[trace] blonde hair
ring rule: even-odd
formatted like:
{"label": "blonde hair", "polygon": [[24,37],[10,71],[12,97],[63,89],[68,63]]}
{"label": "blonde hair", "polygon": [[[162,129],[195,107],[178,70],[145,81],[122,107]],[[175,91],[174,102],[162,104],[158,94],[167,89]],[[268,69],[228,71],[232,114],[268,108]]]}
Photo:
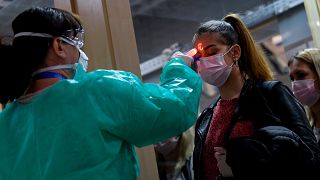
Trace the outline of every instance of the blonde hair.
{"label": "blonde hair", "polygon": [[249,78],[255,80],[271,80],[273,77],[272,72],[261,49],[257,45],[245,24],[241,19],[239,15],[235,14],[229,14],[221,20],[214,20],[208,21],[200,25],[194,36],[193,41],[200,35],[207,32],[212,32],[219,33],[223,39],[224,43],[228,45],[238,44],[241,49],[241,56],[238,62],[240,72],[243,79]]}
{"label": "blonde hair", "polygon": [[310,66],[313,71],[317,74],[318,80],[320,80],[320,49],[314,48],[309,48],[311,49],[306,49],[298,54],[293,58],[298,59],[307,62]]}

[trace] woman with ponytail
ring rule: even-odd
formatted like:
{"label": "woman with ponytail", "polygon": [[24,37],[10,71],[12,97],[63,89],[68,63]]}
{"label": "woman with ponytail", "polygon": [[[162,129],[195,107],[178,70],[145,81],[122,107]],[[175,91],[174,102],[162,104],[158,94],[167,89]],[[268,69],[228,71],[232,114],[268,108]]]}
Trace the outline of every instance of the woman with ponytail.
{"label": "woman with ponytail", "polygon": [[[194,173],[197,180],[204,179],[209,180],[229,178],[240,179],[273,179],[295,177],[312,174],[319,177],[317,173],[319,169],[319,149],[303,108],[295,98],[289,88],[278,81],[272,81],[272,74],[263,53],[257,45],[249,31],[239,16],[235,14],[229,14],[221,20],[211,20],[200,25],[193,38],[194,47],[198,50],[200,58],[197,62],[198,73],[205,82],[218,87],[221,96],[201,113],[197,121],[194,154]],[[302,168],[306,164],[311,165]]]}

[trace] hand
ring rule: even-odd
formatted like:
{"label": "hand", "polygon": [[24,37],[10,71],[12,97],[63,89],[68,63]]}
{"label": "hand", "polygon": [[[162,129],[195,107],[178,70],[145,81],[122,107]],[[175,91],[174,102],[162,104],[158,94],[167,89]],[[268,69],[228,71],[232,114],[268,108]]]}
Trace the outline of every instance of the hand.
{"label": "hand", "polygon": [[190,67],[191,65],[191,61],[192,63],[193,59],[192,57],[182,53],[183,52],[178,51],[176,52],[172,55],[170,59],[179,58],[183,60],[184,60],[184,62]]}
{"label": "hand", "polygon": [[223,177],[233,177],[233,174],[231,169],[226,162],[226,150],[224,148],[220,147],[214,147],[215,153],[215,157],[217,161],[217,165],[219,170]]}

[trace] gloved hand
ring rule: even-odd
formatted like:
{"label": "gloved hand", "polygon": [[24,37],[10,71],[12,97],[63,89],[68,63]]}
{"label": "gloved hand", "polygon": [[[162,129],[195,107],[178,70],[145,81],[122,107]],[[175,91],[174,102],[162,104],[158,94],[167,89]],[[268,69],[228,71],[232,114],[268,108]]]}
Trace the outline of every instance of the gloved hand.
{"label": "gloved hand", "polygon": [[179,58],[183,60],[184,60],[184,61],[189,67],[191,66],[191,62],[193,62],[193,58],[192,57],[182,53],[183,52],[178,51],[176,52],[171,56],[170,60],[175,58]]}
{"label": "gloved hand", "polygon": [[233,175],[232,171],[230,167],[226,162],[226,150],[224,148],[220,147],[214,147],[215,153],[216,154],[214,154],[217,161],[217,165],[220,172],[223,177],[233,177]]}

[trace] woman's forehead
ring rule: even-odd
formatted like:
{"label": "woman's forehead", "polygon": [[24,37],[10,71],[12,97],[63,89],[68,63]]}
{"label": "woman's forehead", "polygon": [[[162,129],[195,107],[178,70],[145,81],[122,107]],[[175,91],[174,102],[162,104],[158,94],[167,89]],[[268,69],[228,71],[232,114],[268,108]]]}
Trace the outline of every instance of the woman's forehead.
{"label": "woman's forehead", "polygon": [[202,46],[204,48],[209,45],[211,44],[218,45],[225,45],[224,39],[223,38],[219,33],[213,32],[207,32],[197,36],[194,43],[194,47],[199,48],[197,47]]}
{"label": "woman's forehead", "polygon": [[294,59],[290,65],[289,64],[289,69],[291,73],[295,73],[297,71],[310,71],[312,70],[309,63],[308,63],[303,60],[298,59]]}

